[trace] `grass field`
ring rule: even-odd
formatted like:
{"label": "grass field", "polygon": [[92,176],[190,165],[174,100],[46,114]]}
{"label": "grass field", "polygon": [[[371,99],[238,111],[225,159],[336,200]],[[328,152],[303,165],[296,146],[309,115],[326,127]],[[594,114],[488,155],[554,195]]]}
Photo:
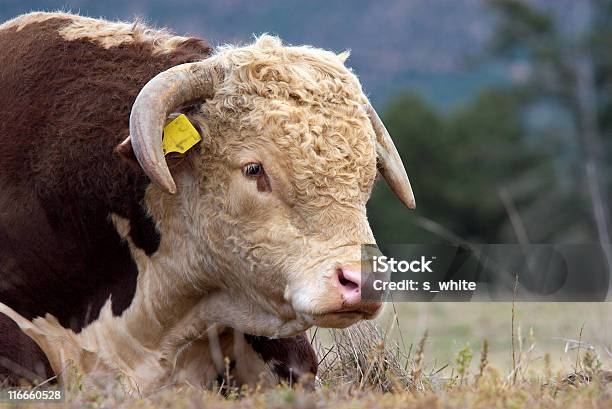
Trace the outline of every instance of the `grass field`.
{"label": "grass field", "polygon": [[506,303],[404,303],[388,307],[375,324],[366,323],[344,331],[315,330],[310,335],[322,361],[316,391],[305,391],[299,386],[280,386],[271,390],[208,390],[185,386],[167,389],[141,399],[127,398],[121,393],[121,388],[111,382],[97,388],[71,387],[68,392],[68,401],[53,407],[201,408],[411,408],[612,408],[611,336],[612,304],[564,304],[525,303],[515,305],[513,319],[513,305]]}
{"label": "grass field", "polygon": [[[439,364],[451,362],[457,351],[466,346],[479,350],[485,338],[489,344],[489,362],[503,373],[512,369],[511,353],[512,337],[512,303],[399,303],[394,306],[399,320],[399,328],[395,327],[390,331],[393,339],[401,341],[401,335],[407,345],[416,343],[427,329],[428,333],[427,350],[429,359],[437,360]],[[565,369],[575,364],[577,344],[580,337],[583,346],[591,348],[598,352],[603,364],[612,364],[612,303],[516,303],[514,319],[516,349],[521,346],[518,341],[522,341],[523,349],[532,348],[530,367],[541,370],[544,357],[549,353],[554,371]],[[394,316],[394,308],[389,305],[377,322],[383,328],[389,328]]]}

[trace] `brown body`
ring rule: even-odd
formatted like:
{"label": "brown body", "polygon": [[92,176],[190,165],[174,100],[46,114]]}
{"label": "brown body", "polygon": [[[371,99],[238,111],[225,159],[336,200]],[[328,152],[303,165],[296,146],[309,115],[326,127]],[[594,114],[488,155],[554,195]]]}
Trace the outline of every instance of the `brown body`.
{"label": "brown body", "polygon": [[[209,44],[197,38],[184,38],[136,26],[120,26],[126,33],[109,35],[104,30],[118,29],[111,23],[60,14],[35,13],[0,26],[0,144],[2,151],[0,158],[0,301],[28,319],[50,313],[64,326],[77,332],[97,318],[104,303],[111,297],[113,314],[119,315],[132,303],[139,273],[127,244],[117,232],[111,218],[113,214],[129,221],[129,241],[150,256],[158,250],[160,234],[142,206],[149,180],[141,170],[122,161],[114,151],[115,147],[129,135],[129,113],[138,92],[156,74],[176,65],[206,59],[212,51]],[[14,383],[20,378],[46,378],[51,375],[49,366],[37,345],[22,333],[12,320],[0,314],[0,374]],[[276,346],[270,346],[265,338],[246,337],[263,360],[284,363],[296,351],[309,371],[317,371],[314,355],[304,336],[279,341],[284,344],[275,357]]]}

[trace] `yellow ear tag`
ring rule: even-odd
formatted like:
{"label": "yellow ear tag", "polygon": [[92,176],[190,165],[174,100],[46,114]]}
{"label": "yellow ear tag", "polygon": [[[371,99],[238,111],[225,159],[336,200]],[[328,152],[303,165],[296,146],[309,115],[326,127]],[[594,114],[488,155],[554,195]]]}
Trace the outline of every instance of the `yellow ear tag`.
{"label": "yellow ear tag", "polygon": [[185,115],[181,114],[165,126],[163,130],[163,150],[165,155],[171,152],[184,153],[202,140],[201,136]]}

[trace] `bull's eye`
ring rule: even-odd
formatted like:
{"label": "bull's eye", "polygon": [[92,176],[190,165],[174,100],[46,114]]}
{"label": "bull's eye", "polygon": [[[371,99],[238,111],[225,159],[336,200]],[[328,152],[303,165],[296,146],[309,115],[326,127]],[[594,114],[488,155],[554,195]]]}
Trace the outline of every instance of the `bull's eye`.
{"label": "bull's eye", "polygon": [[271,192],[271,187],[269,179],[261,164],[260,163],[252,162],[244,165],[242,170],[244,175],[245,176],[257,182],[257,187],[258,191],[263,192]]}
{"label": "bull's eye", "polygon": [[246,164],[243,168],[243,172],[245,176],[250,177],[257,177],[263,175],[263,166],[259,163],[248,163],[250,164]]}

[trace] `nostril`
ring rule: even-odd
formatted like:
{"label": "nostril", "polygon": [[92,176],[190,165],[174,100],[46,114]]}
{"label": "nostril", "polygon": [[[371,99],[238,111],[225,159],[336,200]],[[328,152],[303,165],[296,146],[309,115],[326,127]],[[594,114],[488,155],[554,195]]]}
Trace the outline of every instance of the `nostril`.
{"label": "nostril", "polygon": [[346,290],[351,291],[359,291],[360,287],[359,283],[355,280],[350,278],[345,272],[342,268],[338,268],[338,280],[341,287]]}

